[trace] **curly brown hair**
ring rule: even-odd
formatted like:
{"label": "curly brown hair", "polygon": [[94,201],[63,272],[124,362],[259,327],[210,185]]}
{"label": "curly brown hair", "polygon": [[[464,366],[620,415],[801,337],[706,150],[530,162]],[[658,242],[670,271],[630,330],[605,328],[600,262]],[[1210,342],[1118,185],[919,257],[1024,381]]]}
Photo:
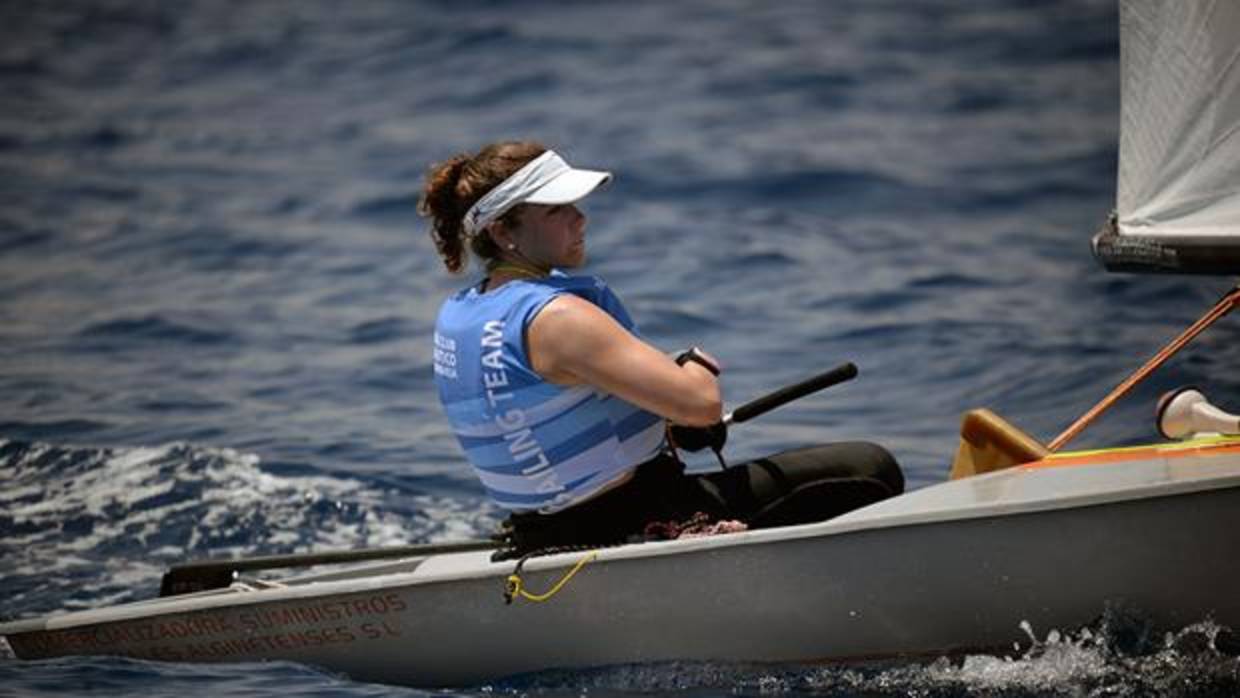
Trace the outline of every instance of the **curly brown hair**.
{"label": "curly brown hair", "polygon": [[[465,243],[480,258],[488,261],[496,258],[501,251],[488,234],[465,235],[462,222],[464,215],[481,197],[548,149],[544,145],[531,141],[505,141],[488,145],[473,155],[459,154],[446,161],[432,165],[427,174],[425,186],[417,208],[420,215],[431,219],[430,235],[445,266],[452,273],[462,272],[466,266]],[[513,223],[520,207],[515,207],[498,220],[507,224]]]}

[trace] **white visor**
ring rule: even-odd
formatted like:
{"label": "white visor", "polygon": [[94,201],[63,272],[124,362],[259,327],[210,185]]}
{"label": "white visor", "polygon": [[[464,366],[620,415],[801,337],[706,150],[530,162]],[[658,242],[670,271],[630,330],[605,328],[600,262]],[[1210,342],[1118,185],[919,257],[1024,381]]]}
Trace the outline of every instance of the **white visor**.
{"label": "white visor", "polygon": [[610,180],[612,176],[609,172],[571,168],[555,151],[548,150],[528,163],[477,201],[463,216],[463,226],[467,235],[476,235],[517,204],[527,203],[556,205],[576,202]]}

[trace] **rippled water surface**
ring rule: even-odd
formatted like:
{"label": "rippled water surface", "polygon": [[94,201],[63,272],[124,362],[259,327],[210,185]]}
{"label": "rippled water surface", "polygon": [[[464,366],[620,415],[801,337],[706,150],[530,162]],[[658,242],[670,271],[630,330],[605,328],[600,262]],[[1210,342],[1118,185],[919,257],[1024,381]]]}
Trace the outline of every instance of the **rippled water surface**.
{"label": "rippled water surface", "polygon": [[[734,459],[815,441],[869,437],[892,449],[915,488],[945,479],[962,410],[985,405],[1047,441],[1224,292],[1228,280],[1108,276],[1091,259],[1086,241],[1113,206],[1118,112],[1116,8],[1109,2],[811,2],[280,2],[65,1],[0,4],[0,619],[151,597],[165,564],[186,558],[476,538],[499,519],[461,459],[432,392],[429,332],[439,300],[466,281],[443,273],[415,210],[415,195],[427,164],[498,138],[539,138],[580,164],[614,170],[615,183],[588,201],[590,267],[620,291],[648,338],[668,350],[700,343],[724,361],[731,404],[849,359],[861,366],[861,378],[735,429],[728,447]],[[1205,624],[1125,644],[1141,621],[1083,631],[1033,627],[1034,649],[1011,656],[849,669],[670,664],[539,675],[459,693],[556,695],[588,693],[882,695],[1235,692],[1237,665]],[[0,661],[0,694],[178,695],[206,684],[218,695],[401,695],[421,692],[359,683],[294,664],[191,666],[80,658],[31,663]],[[1153,440],[1152,403],[1164,389],[1197,383],[1225,407],[1240,407],[1240,337],[1234,320],[1211,331],[1080,438],[1080,447]]]}

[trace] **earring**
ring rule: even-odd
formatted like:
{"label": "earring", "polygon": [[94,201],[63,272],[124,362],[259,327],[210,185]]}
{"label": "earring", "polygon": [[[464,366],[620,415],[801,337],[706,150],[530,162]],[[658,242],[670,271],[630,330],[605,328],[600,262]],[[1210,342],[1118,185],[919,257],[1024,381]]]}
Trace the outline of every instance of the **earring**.
{"label": "earring", "polygon": [[516,250],[517,246],[515,243],[511,243],[507,245],[507,249],[511,251]]}

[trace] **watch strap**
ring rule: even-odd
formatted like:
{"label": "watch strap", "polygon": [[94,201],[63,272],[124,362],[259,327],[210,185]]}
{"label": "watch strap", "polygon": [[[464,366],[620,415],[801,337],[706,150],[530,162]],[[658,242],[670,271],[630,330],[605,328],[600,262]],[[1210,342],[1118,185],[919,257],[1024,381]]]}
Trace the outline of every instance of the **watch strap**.
{"label": "watch strap", "polygon": [[705,357],[697,347],[692,347],[680,353],[675,360],[677,364],[682,366],[689,362],[693,362],[699,364],[715,376],[719,376],[720,372],[718,366]]}

